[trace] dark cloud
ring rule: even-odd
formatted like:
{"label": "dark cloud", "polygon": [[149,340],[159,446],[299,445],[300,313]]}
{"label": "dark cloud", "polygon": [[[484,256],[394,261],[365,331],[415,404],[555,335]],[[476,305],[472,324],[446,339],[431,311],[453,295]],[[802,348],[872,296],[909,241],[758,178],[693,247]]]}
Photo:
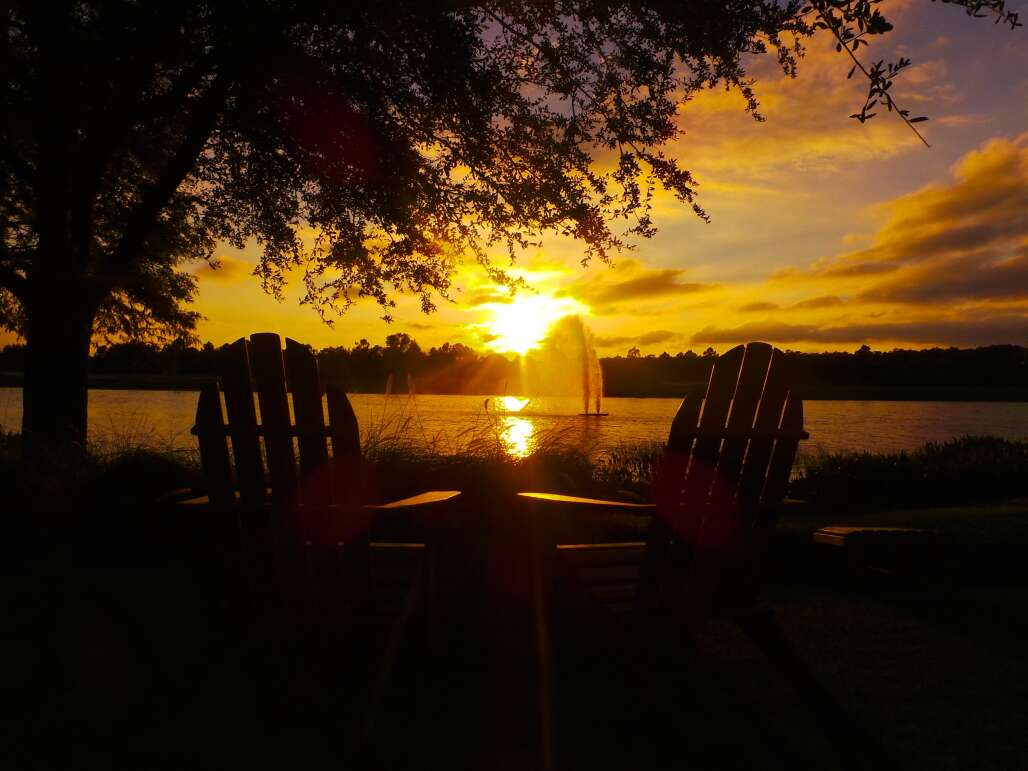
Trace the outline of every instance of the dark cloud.
{"label": "dark cloud", "polygon": [[607,348],[628,345],[650,345],[682,339],[683,335],[681,333],[668,330],[655,330],[636,336],[602,337],[596,337],[595,342],[598,347]]}
{"label": "dark cloud", "polygon": [[[808,309],[820,309],[839,306],[845,304],[842,299],[833,295],[828,296],[820,296],[801,301],[789,306],[790,310],[797,309],[801,310]],[[738,310],[744,312],[753,312],[778,310],[783,307],[778,304],[773,302],[761,301],[757,301],[741,305]]]}
{"label": "dark cloud", "polygon": [[793,324],[772,321],[751,323],[732,328],[706,327],[692,336],[690,342],[694,344],[725,343],[740,343],[755,340],[765,340],[776,344],[799,343],[859,343],[880,340],[962,345],[980,345],[1005,343],[1024,345],[1028,340],[1028,315],[1010,314],[964,320],[949,319],[908,322],[857,324],[827,327],[810,324]]}
{"label": "dark cloud", "polygon": [[486,289],[487,290],[475,291],[464,295],[463,302],[466,306],[473,307],[485,304],[508,303],[514,300],[507,294],[503,293],[499,293],[494,290]]}
{"label": "dark cloud", "polygon": [[820,309],[839,306],[845,304],[842,299],[832,294],[827,296],[821,296],[812,298],[798,302],[792,305],[790,309]]}
{"label": "dark cloud", "polygon": [[899,265],[881,262],[854,262],[844,264],[831,266],[819,271],[819,274],[828,277],[848,277],[870,275],[878,275],[895,271],[900,267]]}
{"label": "dark cloud", "polygon": [[589,279],[567,287],[559,294],[573,297],[595,308],[608,308],[616,303],[686,295],[704,291],[718,286],[714,284],[682,281],[686,271],[679,269],[650,269],[633,260],[624,260],[614,269],[613,273],[595,274]]}
{"label": "dark cloud", "polygon": [[241,260],[226,256],[220,256],[210,263],[204,263],[193,271],[193,275],[202,280],[228,283],[252,273],[253,266]]}
{"label": "dark cloud", "polygon": [[1024,247],[1012,258],[996,257],[990,260],[978,254],[943,259],[910,268],[894,281],[880,283],[860,294],[863,300],[930,304],[979,299],[1005,300],[1028,299],[1028,247]]}
{"label": "dark cloud", "polygon": [[694,293],[709,288],[710,284],[683,282],[679,280],[684,271],[675,269],[663,269],[649,272],[647,274],[623,281],[599,287],[583,295],[583,299],[592,301],[599,304],[635,299]]}

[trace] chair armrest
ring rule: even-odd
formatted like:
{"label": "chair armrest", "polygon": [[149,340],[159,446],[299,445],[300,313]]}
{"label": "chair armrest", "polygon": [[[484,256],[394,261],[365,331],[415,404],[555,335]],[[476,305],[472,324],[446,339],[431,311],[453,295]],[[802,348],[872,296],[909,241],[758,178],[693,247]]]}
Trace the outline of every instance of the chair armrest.
{"label": "chair armrest", "polygon": [[382,511],[412,509],[418,509],[448,503],[461,495],[461,491],[430,491],[417,495],[382,504],[367,504],[363,508],[369,511]]}
{"label": "chair armrest", "polygon": [[178,488],[167,493],[160,498],[159,502],[163,504],[179,504],[199,502],[205,503],[209,502],[207,496],[200,493],[196,490],[191,488]]}
{"label": "chair armrest", "polygon": [[[431,491],[414,496],[382,504],[366,504],[362,508],[368,511],[379,511],[403,509],[418,509],[446,503],[460,496],[461,491]],[[202,506],[210,504],[209,497],[189,490],[180,490],[172,494],[176,497],[169,496],[165,501],[181,506]],[[237,493],[235,498],[237,503],[239,498]],[[335,508],[330,506],[329,510]]]}
{"label": "chair armrest", "polygon": [[208,495],[193,495],[190,497],[186,497],[170,500],[167,502],[172,503],[176,506],[205,506],[210,505],[210,501]]}
{"label": "chair armrest", "polygon": [[593,508],[598,513],[605,513],[618,512],[637,515],[652,514],[656,511],[656,505],[652,503],[635,503],[540,492],[520,492],[518,497],[536,504],[579,508],[587,511]]}

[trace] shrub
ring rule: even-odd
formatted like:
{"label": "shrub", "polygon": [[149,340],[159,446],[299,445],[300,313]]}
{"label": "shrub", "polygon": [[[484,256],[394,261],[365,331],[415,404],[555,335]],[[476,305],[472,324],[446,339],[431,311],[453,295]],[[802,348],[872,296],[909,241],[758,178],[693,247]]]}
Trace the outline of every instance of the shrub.
{"label": "shrub", "polygon": [[1012,441],[996,437],[966,436],[943,443],[929,442],[916,451],[892,453],[837,453],[808,456],[801,471],[790,485],[790,495],[815,503],[820,508],[849,508],[858,507],[887,508],[917,505],[942,505],[992,500],[1028,495],[1028,441]]}

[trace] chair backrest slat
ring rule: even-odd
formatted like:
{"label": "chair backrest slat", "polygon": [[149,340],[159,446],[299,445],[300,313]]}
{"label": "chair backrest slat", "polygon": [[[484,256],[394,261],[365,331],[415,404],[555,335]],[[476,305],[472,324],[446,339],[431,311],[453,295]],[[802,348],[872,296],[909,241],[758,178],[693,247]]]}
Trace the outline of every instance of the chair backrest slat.
{"label": "chair backrest slat", "polygon": [[261,504],[266,498],[266,489],[261,450],[257,430],[257,421],[249,366],[248,345],[244,337],[228,346],[224,353],[221,377],[229,420],[232,427],[231,438],[241,502],[248,505]]}
{"label": "chair backrest slat", "polygon": [[[768,505],[774,505],[781,502],[785,494],[798,446],[798,439],[789,437],[776,440],[768,471],[763,493],[763,502]],[[802,401],[794,392],[790,392],[787,399],[780,426],[783,431],[796,432],[802,429],[803,419],[803,408]]]}
{"label": "chair backrest slat", "polygon": [[[331,385],[325,389],[328,417],[327,426],[316,357],[308,347],[287,338],[283,350],[281,338],[274,333],[260,333],[238,340],[225,348],[222,358],[221,384],[228,416],[223,415],[217,385],[210,385],[201,392],[194,432],[198,435],[211,503],[226,506],[236,499],[233,487],[238,487],[238,500],[245,507],[261,506],[269,498],[266,480],[270,480],[271,500],[277,504],[301,504],[311,519],[300,524],[315,535],[328,536],[328,531],[315,533],[331,503],[358,512],[363,499],[362,458],[358,420],[344,391]],[[234,458],[234,481],[228,449],[229,438]],[[354,521],[352,530],[359,530],[360,522]],[[297,468],[297,444],[301,463]]]}
{"label": "chair backrest slat", "polygon": [[280,338],[272,332],[251,335],[249,348],[250,362],[259,404],[273,501],[278,502],[288,500],[294,493],[297,485],[296,460],[292,437],[288,434],[291,424]]}
{"label": "chair backrest slat", "polygon": [[338,506],[348,506],[358,503],[362,496],[360,468],[361,464],[360,435],[357,418],[343,389],[329,384],[326,388],[326,398],[329,417],[333,452],[333,499]]}
{"label": "chair backrest slat", "polygon": [[753,426],[753,434],[740,476],[737,498],[742,508],[750,508],[759,503],[764,486],[768,464],[774,444],[774,435],[778,432],[789,384],[788,372],[784,354],[779,349],[774,349],[771,358],[761,400]]}
{"label": "chair backrest slat", "polygon": [[[715,362],[708,385],[699,425],[701,435],[704,431],[719,432],[725,428],[725,422],[735,390],[746,347],[740,345],[720,356]],[[696,509],[705,505],[713,480],[722,440],[719,436],[700,436],[695,443],[683,488],[682,505],[688,509]]]}
{"label": "chair backrest slat", "polygon": [[664,538],[665,526],[671,526],[675,537],[690,540],[702,537],[708,518],[743,516],[738,524],[750,523],[761,504],[776,504],[784,497],[799,441],[808,437],[803,430],[802,400],[789,392],[789,373],[784,353],[763,342],[735,347],[718,358],[711,373],[701,411],[699,399],[685,398],[671,426],[657,497],[660,514],[651,533],[653,542]]}
{"label": "chair backrest slat", "polygon": [[672,422],[667,443],[667,452],[675,454],[679,462],[687,463],[697,431],[697,424],[703,399],[700,394],[685,396]]}
{"label": "chair backrest slat", "polygon": [[749,343],[746,348],[727,423],[728,437],[724,440],[721,450],[712,495],[715,502],[732,500],[735,495],[744,458],[749,440],[749,436],[764,388],[773,347],[765,343]]}
{"label": "chair backrest slat", "polygon": [[325,431],[324,413],[317,361],[310,348],[286,337],[284,359],[289,388],[292,394],[293,408],[297,430],[301,469],[304,475],[309,475],[329,461]]}
{"label": "chair backrest slat", "polygon": [[209,497],[214,506],[224,507],[230,504],[234,498],[232,474],[224,425],[224,416],[219,389],[216,383],[210,383],[203,386],[198,400],[194,430],[197,436],[202,469]]}

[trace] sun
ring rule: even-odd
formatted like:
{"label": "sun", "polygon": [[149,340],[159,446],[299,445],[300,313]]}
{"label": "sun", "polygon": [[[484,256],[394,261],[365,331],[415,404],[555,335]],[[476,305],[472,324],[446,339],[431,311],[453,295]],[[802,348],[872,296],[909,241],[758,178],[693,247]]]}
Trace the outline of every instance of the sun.
{"label": "sun", "polygon": [[488,346],[497,352],[523,354],[539,347],[554,323],[567,315],[587,312],[585,306],[572,298],[522,292],[509,302],[494,302],[479,306],[490,314],[489,318],[477,326],[486,333]]}

